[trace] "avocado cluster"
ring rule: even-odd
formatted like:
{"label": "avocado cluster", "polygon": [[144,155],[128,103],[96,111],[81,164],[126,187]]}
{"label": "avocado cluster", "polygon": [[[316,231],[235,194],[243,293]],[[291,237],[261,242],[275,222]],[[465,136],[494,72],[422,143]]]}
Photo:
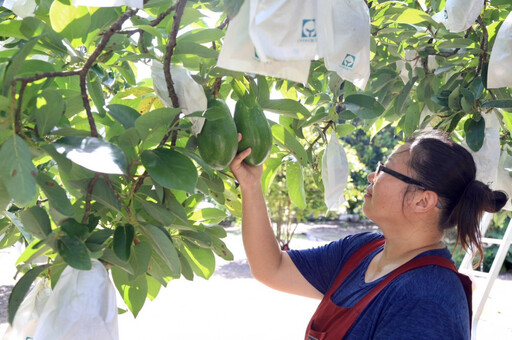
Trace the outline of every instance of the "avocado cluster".
{"label": "avocado cluster", "polygon": [[[244,160],[249,165],[254,166],[262,164],[268,156],[270,152],[272,144],[272,134],[270,126],[260,106],[254,102],[248,105],[246,102],[240,101],[236,103],[234,117],[232,117],[231,113],[225,102],[219,99],[215,99],[208,103],[208,110],[215,111],[212,119],[207,118],[205,123],[201,132],[197,137],[197,145],[201,158],[214,169],[221,170],[227,167],[231,162],[237,153],[242,151],[250,147],[252,151],[250,155]],[[242,140],[238,143],[238,133],[242,133]]]}

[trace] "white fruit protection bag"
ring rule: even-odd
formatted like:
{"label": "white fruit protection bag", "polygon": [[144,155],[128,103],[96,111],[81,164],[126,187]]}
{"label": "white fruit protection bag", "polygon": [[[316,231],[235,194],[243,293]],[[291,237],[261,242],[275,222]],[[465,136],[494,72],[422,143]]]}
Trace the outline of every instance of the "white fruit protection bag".
{"label": "white fruit protection bag", "polygon": [[4,7],[10,10],[15,13],[18,17],[24,18],[29,16],[33,16],[36,5],[36,1],[34,0],[5,0],[2,5]]}
{"label": "white fruit protection bag", "polygon": [[243,3],[238,13],[230,22],[225,36],[223,45],[217,62],[217,66],[224,69],[286,79],[297,82],[306,83],[309,75],[310,65],[310,60],[284,62],[270,59],[264,62],[258,54],[252,41],[249,35],[249,17],[250,7],[249,0]]}
{"label": "white fruit protection bag", "polygon": [[328,210],[334,211],[338,211],[343,203],[345,202],[344,194],[344,190],[347,184],[350,170],[347,157],[345,151],[338,138],[334,129],[333,129],[327,146],[322,159],[322,179],[324,187],[324,200]]}
{"label": "white fruit protection bag", "polygon": [[[505,192],[510,196],[512,192],[512,147],[505,145],[501,153],[498,167],[497,182],[497,189]],[[509,199],[506,204],[503,208],[505,210],[512,211],[512,200]]]}
{"label": "white fruit protection bag", "polygon": [[143,8],[143,0],[73,0],[73,5],[76,6],[102,7],[114,7],[125,6],[139,8]]}
{"label": "white fruit protection bag", "polygon": [[94,259],[91,270],[77,270],[68,266],[63,272],[44,308],[39,320],[34,339],[39,340],[118,340],[118,314],[115,290],[107,272],[103,264]]}
{"label": "white fruit protection bag", "polygon": [[[192,78],[188,70],[171,64],[170,71],[174,83],[174,87],[179,103],[181,109],[184,115],[188,115],[194,112],[207,110],[207,99],[203,87]],[[153,79],[154,90],[157,96],[166,107],[173,107],[172,101],[168,94],[167,85],[162,64],[153,59],[151,67],[151,75]],[[196,136],[201,131],[204,124],[204,118],[198,117],[190,117],[189,119],[192,123],[192,131]]]}
{"label": "white fruit protection bag", "polygon": [[40,316],[52,292],[47,279],[39,278],[35,281],[34,286],[21,303],[17,311],[12,324],[7,329],[2,340],[21,340],[32,339],[37,328]]}
{"label": "white fruit protection bag", "polygon": [[506,19],[498,31],[494,45],[492,49],[488,70],[487,87],[489,88],[512,87],[512,13],[509,13]]}
{"label": "white fruit protection bag", "polygon": [[500,136],[499,132],[500,126],[499,122],[494,112],[490,112],[482,115],[485,120],[485,135],[482,147],[476,152],[473,151],[465,145],[473,156],[477,168],[476,179],[484,183],[485,184],[489,184],[489,188],[496,189],[497,183],[498,166],[500,157]]}
{"label": "white fruit protection bag", "polygon": [[484,0],[447,0],[446,5],[444,10],[431,17],[439,23],[443,23],[449,31],[455,33],[464,31],[473,25],[476,20],[482,11],[484,6]]}
{"label": "white fruit protection bag", "polygon": [[325,1],[317,1],[317,26],[319,55],[323,56],[325,65],[328,70],[334,71],[342,78],[351,82],[359,88],[364,90],[370,75],[370,17],[368,7],[363,0],[329,0]]}
{"label": "white fruit protection bag", "polygon": [[258,55],[260,59],[264,62],[270,58],[283,61],[306,60],[311,60],[317,58],[318,54],[317,43],[317,0],[250,0],[250,8],[249,33]]}

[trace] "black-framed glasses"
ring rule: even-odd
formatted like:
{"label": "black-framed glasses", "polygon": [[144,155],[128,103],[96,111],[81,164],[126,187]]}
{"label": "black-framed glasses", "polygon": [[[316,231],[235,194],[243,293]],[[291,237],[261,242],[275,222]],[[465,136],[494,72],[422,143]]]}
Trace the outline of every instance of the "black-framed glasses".
{"label": "black-framed glasses", "polygon": [[[430,190],[435,192],[434,190],[428,189],[428,187],[419,181],[395,171],[390,169],[386,167],[379,161],[376,168],[375,177],[377,177],[381,171],[386,173],[408,184],[410,184],[418,186],[425,190]],[[439,200],[436,206],[437,208],[442,209],[442,206]]]}
{"label": "black-framed glasses", "polygon": [[381,171],[387,173],[392,176],[406,183],[416,185],[421,187],[427,190],[426,186],[422,183],[412,178],[395,171],[390,169],[386,167],[380,162],[378,162],[375,176],[378,176]]}

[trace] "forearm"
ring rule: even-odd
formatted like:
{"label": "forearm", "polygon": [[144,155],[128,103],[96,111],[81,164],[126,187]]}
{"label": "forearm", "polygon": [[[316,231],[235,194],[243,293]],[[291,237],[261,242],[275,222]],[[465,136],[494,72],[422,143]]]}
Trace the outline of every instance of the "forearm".
{"label": "forearm", "polygon": [[281,263],[281,250],[277,242],[273,231],[271,225],[264,196],[260,185],[256,183],[253,187],[242,189],[242,207],[243,211],[242,224],[242,234],[244,246],[253,276],[257,279],[263,282],[268,281],[272,276],[278,270]]}

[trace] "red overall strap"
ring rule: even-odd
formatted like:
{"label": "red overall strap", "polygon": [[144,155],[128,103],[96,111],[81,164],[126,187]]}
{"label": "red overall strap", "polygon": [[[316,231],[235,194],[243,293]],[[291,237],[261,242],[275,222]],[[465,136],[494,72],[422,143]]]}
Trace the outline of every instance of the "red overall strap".
{"label": "red overall strap", "polygon": [[451,261],[441,256],[425,256],[412,260],[391,272],[357,303],[354,307],[350,308],[339,307],[332,302],[331,297],[334,292],[338,289],[343,281],[356,267],[359,263],[373,251],[385,243],[385,239],[379,239],[363,246],[350,257],[343,268],[339,273],[329,290],[325,295],[312,318],[308,326],[305,339],[332,340],[337,340],[344,337],[361,313],[374,298],[394,279],[400,275],[410,270],[429,265],[436,265],[444,267],[455,272],[458,276],[464,288],[467,300],[469,312],[469,320],[471,325],[472,311],[471,296],[472,292],[471,285],[471,280],[466,276],[458,273],[455,267]]}
{"label": "red overall strap", "polygon": [[431,265],[437,265],[452,270],[457,274],[463,285],[465,292],[469,310],[469,315],[470,327],[472,318],[471,280],[466,276],[459,273],[452,262],[445,257],[437,256],[425,256],[410,261],[392,272],[368,293],[352,308],[353,313],[350,313],[344,321],[348,325],[352,325],[360,314],[373,299],[393,280],[400,275],[408,271],[421,267]]}
{"label": "red overall strap", "polygon": [[368,256],[371,252],[375,250],[381,246],[385,243],[385,239],[381,238],[364,245],[355,252],[347,261],[324,297],[330,297],[337,289],[349,274],[359,265],[362,260]]}

